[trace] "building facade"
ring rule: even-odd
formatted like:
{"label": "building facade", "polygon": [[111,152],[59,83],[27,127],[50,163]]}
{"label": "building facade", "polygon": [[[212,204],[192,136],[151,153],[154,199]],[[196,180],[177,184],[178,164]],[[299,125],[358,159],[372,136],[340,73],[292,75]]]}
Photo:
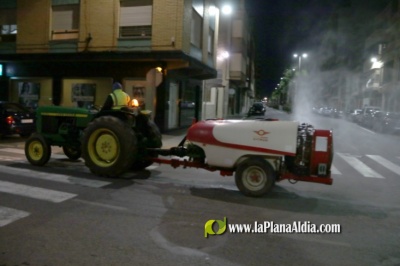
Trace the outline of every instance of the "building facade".
{"label": "building facade", "polygon": [[349,3],[353,1],[343,1],[344,5],[340,6],[334,16],[333,25],[324,37],[319,60],[325,64],[318,76],[322,81],[319,99],[322,104],[335,108],[348,111],[366,106],[376,106],[385,111],[391,111],[400,112],[400,27],[400,0],[391,0],[388,5],[376,14],[376,10],[358,10]]}
{"label": "building facade", "polygon": [[[233,116],[242,115],[247,112],[254,98],[255,83],[254,72],[255,45],[253,39],[251,23],[248,18],[244,0],[238,0],[224,1],[218,0],[217,2],[221,8],[219,14],[219,30],[216,54],[217,58],[216,62],[217,78],[205,81],[204,85],[203,104],[203,119],[222,118]],[[225,11],[226,7],[230,9],[230,13]]]}
{"label": "building facade", "polygon": [[[22,102],[33,108],[44,105],[74,106],[88,108],[92,105],[102,105],[111,91],[112,83],[116,81],[121,82],[129,95],[139,99],[146,109],[150,110],[157,125],[164,131],[189,126],[194,118],[198,119],[202,117],[202,104],[204,81],[217,78],[217,53],[219,18],[219,2],[212,0],[23,0],[5,0],[0,2],[0,23],[2,27],[0,47],[0,99],[5,100]],[[230,70],[231,79],[243,81],[243,68],[248,68],[246,58],[241,58],[240,71]],[[241,88],[249,87],[240,83]]]}
{"label": "building facade", "polygon": [[363,82],[361,95],[363,105],[373,105],[381,107],[382,110],[400,112],[400,32],[399,26],[400,24],[400,0],[392,0],[388,6],[375,18],[375,26],[365,43],[365,48],[367,55],[364,65]]}

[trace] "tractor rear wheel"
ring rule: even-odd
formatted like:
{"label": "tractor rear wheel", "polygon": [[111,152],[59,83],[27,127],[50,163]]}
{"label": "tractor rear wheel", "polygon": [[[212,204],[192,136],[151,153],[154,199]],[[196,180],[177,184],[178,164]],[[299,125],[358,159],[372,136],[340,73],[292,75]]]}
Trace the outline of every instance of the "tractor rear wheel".
{"label": "tractor rear wheel", "polygon": [[130,169],[134,171],[142,171],[147,167],[153,164],[152,158],[157,158],[158,154],[155,152],[150,152],[145,149],[148,148],[162,148],[162,136],[158,127],[154,122],[149,119],[149,116],[143,114],[139,114],[136,119],[137,127],[139,131],[145,139],[145,148],[142,147],[139,153],[145,158],[137,160],[133,163]]}
{"label": "tractor rear wheel", "polygon": [[275,172],[272,166],[265,160],[261,158],[253,157],[247,159],[238,165],[235,175],[235,180],[236,184],[239,189],[244,195],[254,197],[258,197],[262,196],[266,194],[271,190],[274,185],[275,181]]}
{"label": "tractor rear wheel", "polygon": [[25,144],[25,155],[28,161],[33,165],[38,166],[42,166],[46,164],[49,160],[51,155],[51,147],[46,141],[43,136],[37,133],[32,134],[27,140]]}
{"label": "tractor rear wheel", "polygon": [[162,146],[162,136],[157,125],[152,121],[150,120],[149,119],[147,123],[148,127],[148,135],[149,147],[154,148],[161,148]]}
{"label": "tractor rear wheel", "polygon": [[127,171],[134,161],[137,153],[137,140],[134,131],[129,125],[129,124],[113,116],[103,116],[92,121],[84,131],[82,143],[82,156],[85,160],[85,164],[94,174],[112,177],[117,177]]}
{"label": "tractor rear wheel", "polygon": [[64,154],[71,160],[75,161],[79,159],[81,157],[82,153],[80,148],[73,146],[66,145],[62,147],[63,149]]}

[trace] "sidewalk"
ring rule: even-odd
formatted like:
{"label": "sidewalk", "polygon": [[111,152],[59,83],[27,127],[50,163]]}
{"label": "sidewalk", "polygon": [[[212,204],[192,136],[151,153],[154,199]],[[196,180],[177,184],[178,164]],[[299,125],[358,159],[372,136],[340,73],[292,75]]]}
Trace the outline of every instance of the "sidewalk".
{"label": "sidewalk", "polygon": [[180,129],[178,130],[177,130],[169,132],[162,134],[162,141],[163,145],[162,148],[167,149],[178,146],[179,144],[186,135],[186,133],[188,129]]}

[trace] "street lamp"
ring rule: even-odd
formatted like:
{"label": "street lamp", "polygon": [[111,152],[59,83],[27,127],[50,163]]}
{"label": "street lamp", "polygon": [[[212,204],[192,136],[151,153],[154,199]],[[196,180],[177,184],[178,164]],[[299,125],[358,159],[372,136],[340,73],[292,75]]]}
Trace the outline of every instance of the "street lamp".
{"label": "street lamp", "polygon": [[230,15],[232,12],[232,7],[228,5],[224,5],[222,8],[222,13],[226,15]]}
{"label": "street lamp", "polygon": [[296,53],[292,56],[294,56],[294,58],[298,58],[298,68],[300,72],[301,68],[301,59],[303,58],[307,58],[308,56],[308,54],[304,53],[301,55],[300,55]]}
{"label": "street lamp", "polygon": [[375,57],[371,58],[371,60],[372,65],[371,69],[378,69],[382,68],[383,64],[383,62],[379,60]]}
{"label": "street lamp", "polygon": [[228,113],[234,114],[235,110],[235,99],[234,95],[236,91],[234,88],[231,88],[232,82],[231,84],[230,77],[231,61],[230,57],[231,45],[232,32],[231,26],[233,9],[231,5],[226,4],[221,6],[221,10],[223,17],[220,22],[219,31],[225,33],[222,35],[220,35],[219,45],[222,45],[225,51],[220,54],[219,60],[224,62],[224,69],[220,69],[224,72],[223,78],[225,87],[229,90],[228,107]]}
{"label": "street lamp", "polygon": [[229,56],[230,56],[228,51],[220,51],[222,52],[218,53],[217,58],[218,61],[222,61],[229,58]]}

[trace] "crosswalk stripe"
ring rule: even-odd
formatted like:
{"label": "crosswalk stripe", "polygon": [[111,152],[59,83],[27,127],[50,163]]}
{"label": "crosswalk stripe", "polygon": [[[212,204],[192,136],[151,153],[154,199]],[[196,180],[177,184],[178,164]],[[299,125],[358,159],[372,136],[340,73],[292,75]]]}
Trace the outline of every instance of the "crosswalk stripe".
{"label": "crosswalk stripe", "polygon": [[0,206],[0,227],[4,226],[13,222],[17,220],[21,219],[30,215],[30,213],[28,212],[23,211],[5,207]]}
{"label": "crosswalk stripe", "polygon": [[377,155],[365,155],[369,158],[370,158],[375,161],[384,166],[384,167],[397,174],[400,175],[400,167],[397,165],[386,159],[381,156]]}
{"label": "crosswalk stripe", "polygon": [[3,161],[9,161],[18,162],[22,162],[24,161],[19,159],[21,158],[6,156],[8,157],[0,156],[0,160]]}
{"label": "crosswalk stripe", "polygon": [[22,154],[24,155],[25,153],[23,149],[9,148],[4,148],[0,149],[0,151],[8,152],[18,154]]}
{"label": "crosswalk stripe", "polygon": [[[25,155],[25,153],[24,149],[10,148],[2,148],[0,151],[12,153],[23,155]],[[62,159],[69,158],[66,155],[62,154],[51,153],[51,158],[58,159]]]}
{"label": "crosswalk stripe", "polygon": [[[58,174],[46,174],[39,172],[31,177],[40,179],[72,184],[90,187],[99,188],[111,184],[110,182],[101,181],[95,180],[91,180],[64,175]],[[361,174],[366,177],[375,178],[384,178],[383,176],[376,172],[361,161],[357,158],[351,155],[347,154],[339,153],[335,153],[341,157]],[[384,166],[386,168],[395,173],[400,175],[400,166],[397,165],[379,155],[365,155],[369,158]],[[33,171],[21,169],[5,170],[5,166],[0,166],[0,172],[12,173],[16,173],[16,171],[21,171],[20,174],[25,174],[30,173]],[[1,151],[24,155],[25,153],[23,149],[11,148],[2,148]],[[331,173],[335,175],[343,175],[333,164],[331,167]],[[58,159],[63,159],[68,158],[63,154],[52,154],[51,158]],[[159,166],[150,166],[146,168],[149,170],[154,170]],[[395,157],[400,160],[400,156]],[[16,159],[9,159],[14,161]]]}
{"label": "crosswalk stripe", "polygon": [[361,174],[366,177],[375,178],[385,178],[373,170],[361,161],[358,159],[352,156],[340,153],[337,153],[338,157],[339,156],[352,166],[353,168]]}
{"label": "crosswalk stripe", "polygon": [[66,175],[58,174],[52,174],[35,171],[30,170],[26,169],[20,169],[8,166],[0,165],[0,172],[10,174],[17,174],[26,175],[32,178],[40,179],[45,180],[63,183],[78,185],[89,187],[98,188],[111,184],[111,182],[102,181],[98,180],[93,180],[75,177]]}
{"label": "crosswalk stripe", "polygon": [[331,165],[331,174],[338,175],[342,175],[342,173],[333,165]]}
{"label": "crosswalk stripe", "polygon": [[22,196],[57,203],[73,198],[77,196],[76,194],[47,189],[35,187],[3,181],[0,181],[0,192],[2,192]]}

